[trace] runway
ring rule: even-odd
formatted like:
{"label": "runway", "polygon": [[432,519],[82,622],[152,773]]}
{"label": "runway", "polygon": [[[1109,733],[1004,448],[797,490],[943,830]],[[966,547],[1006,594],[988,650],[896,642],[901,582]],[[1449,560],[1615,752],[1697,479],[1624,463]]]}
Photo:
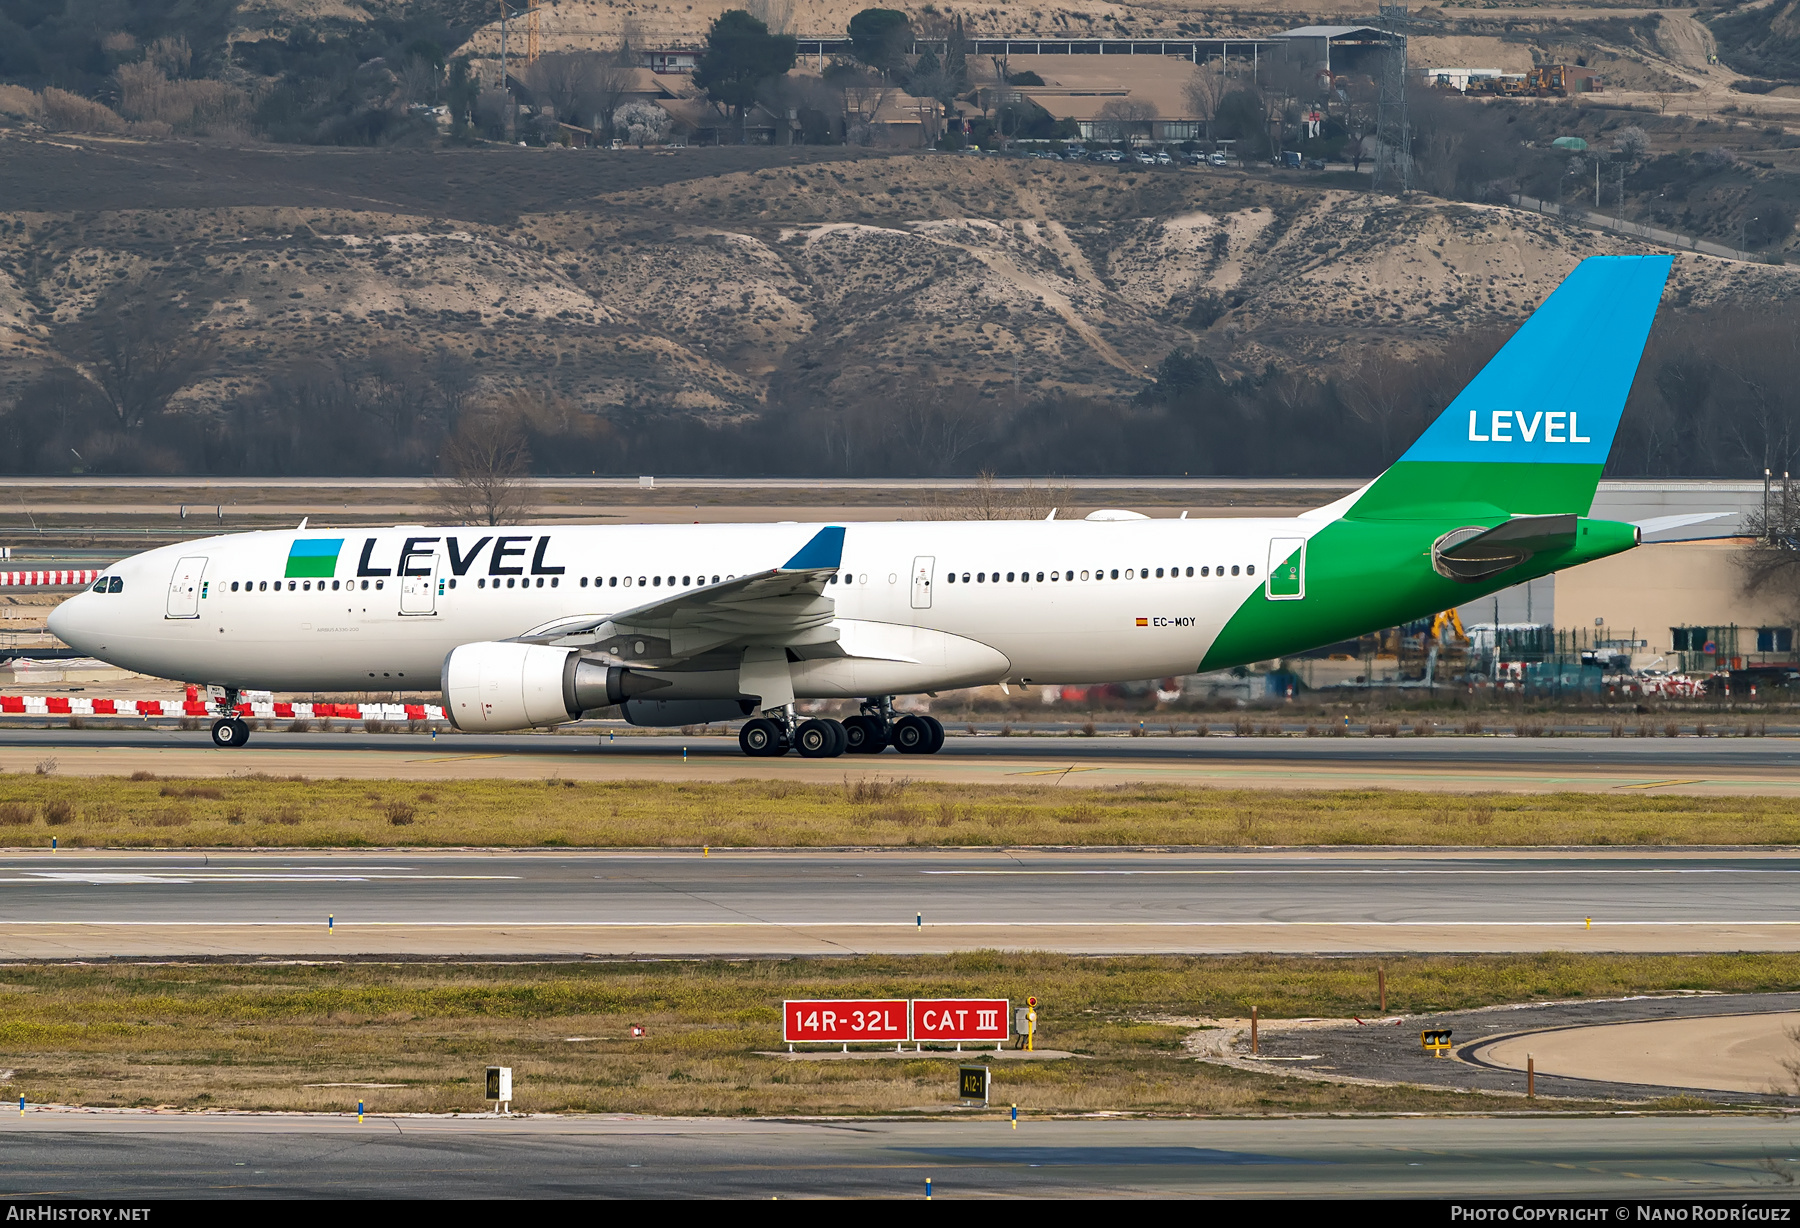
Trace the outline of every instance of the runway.
{"label": "runway", "polygon": [[497,735],[255,732],[250,746],[224,752],[211,746],[206,730],[0,727],[0,772],[30,772],[48,758],[64,774],[210,776],[252,772],[319,777],[434,779],[466,777],[692,781],[769,778],[831,781],[875,775],[957,783],[1108,785],[1139,782],[1242,788],[1382,788],[1448,791],[1569,792],[1641,791],[1662,794],[1759,794],[1800,796],[1800,740],[1773,737],[1643,738],[1464,736],[1430,738],[1169,736],[1031,737],[972,736],[954,732],[935,756],[845,756],[835,759],[748,759],[731,737],[628,733],[596,724],[564,732]]}
{"label": "runway", "polygon": [[616,1117],[460,1118],[374,1118],[37,1112],[0,1118],[0,1189],[12,1197],[571,1197],[805,1197],[924,1198],[928,1178],[934,1198],[1054,1195],[1463,1198],[1468,1197],[1645,1199],[1792,1196],[1791,1175],[1800,1159],[1783,1118],[1492,1118],[1156,1121],[1024,1120],[1015,1131],[993,1110],[974,1121],[723,1121]]}
{"label": "runway", "polygon": [[1691,951],[1800,949],[1800,856],[1787,853],[1672,852],[1275,852],[1205,853],[1004,851],[528,852],[288,851],[265,853],[17,853],[0,859],[0,958],[477,956],[482,957],[813,956],[1003,948],[1076,953],[1506,951]]}

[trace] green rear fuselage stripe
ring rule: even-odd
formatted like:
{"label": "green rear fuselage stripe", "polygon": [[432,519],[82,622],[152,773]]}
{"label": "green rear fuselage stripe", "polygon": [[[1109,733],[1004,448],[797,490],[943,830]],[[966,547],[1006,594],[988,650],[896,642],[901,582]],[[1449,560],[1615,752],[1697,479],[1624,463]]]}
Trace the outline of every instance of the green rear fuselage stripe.
{"label": "green rear fuselage stripe", "polygon": [[1530,579],[1631,548],[1637,539],[1633,526],[1618,522],[1581,519],[1573,545],[1540,552],[1519,566],[1477,583],[1448,580],[1432,568],[1431,547],[1440,535],[1467,525],[1496,523],[1507,518],[1503,514],[1485,520],[1464,518],[1367,520],[1351,516],[1328,524],[1309,540],[1305,558],[1304,599],[1270,601],[1261,588],[1233,614],[1198,667],[1205,672],[1283,656],[1427,617]]}

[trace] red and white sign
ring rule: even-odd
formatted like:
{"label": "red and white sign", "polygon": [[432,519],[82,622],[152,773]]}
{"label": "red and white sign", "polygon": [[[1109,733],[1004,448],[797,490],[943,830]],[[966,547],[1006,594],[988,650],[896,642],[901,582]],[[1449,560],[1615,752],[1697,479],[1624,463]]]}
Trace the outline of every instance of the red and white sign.
{"label": "red and white sign", "polygon": [[887,1000],[789,1000],[784,1003],[784,1041],[789,1043],[808,1042],[902,1041],[908,1039],[908,999]]}
{"label": "red and white sign", "polygon": [[1011,1020],[1008,999],[945,999],[941,1000],[911,1000],[911,1039],[918,1041],[1003,1042],[1009,1037]]}

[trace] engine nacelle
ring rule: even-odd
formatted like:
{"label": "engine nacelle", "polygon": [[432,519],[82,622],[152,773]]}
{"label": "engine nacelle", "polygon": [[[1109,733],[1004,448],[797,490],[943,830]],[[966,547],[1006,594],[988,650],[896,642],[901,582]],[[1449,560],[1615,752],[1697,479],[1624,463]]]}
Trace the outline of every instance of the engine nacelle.
{"label": "engine nacelle", "polygon": [[583,658],[580,650],[502,641],[461,645],[446,656],[441,678],[446,714],[457,729],[469,732],[494,732],[555,725],[578,719],[583,712],[622,703],[629,697],[666,687],[669,683],[645,674]]}

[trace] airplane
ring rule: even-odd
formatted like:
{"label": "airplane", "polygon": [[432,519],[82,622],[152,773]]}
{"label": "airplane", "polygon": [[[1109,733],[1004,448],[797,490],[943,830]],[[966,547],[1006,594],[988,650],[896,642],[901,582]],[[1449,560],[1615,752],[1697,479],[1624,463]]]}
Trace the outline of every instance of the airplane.
{"label": "airplane", "polygon": [[[747,756],[936,753],[945,737],[937,719],[894,710],[895,697],[995,684],[1089,684],[1210,671],[1275,658],[1431,615],[1517,583],[1633,548],[1641,527],[1587,516],[1673,260],[1656,256],[1594,256],[1581,262],[1393,466],[1350,495],[1294,518],[1170,519],[1111,509],[1077,520],[708,525],[435,527],[270,531],[214,536],[125,558],[51,614],[48,629],[75,649],[136,673],[206,683],[215,705],[214,745],[242,747],[251,731],[236,712],[241,691],[441,690],[446,717],[463,732],[554,727],[615,706],[633,725],[666,726],[741,720],[739,744]],[[842,721],[795,716],[796,699],[857,700],[860,712]]]}

